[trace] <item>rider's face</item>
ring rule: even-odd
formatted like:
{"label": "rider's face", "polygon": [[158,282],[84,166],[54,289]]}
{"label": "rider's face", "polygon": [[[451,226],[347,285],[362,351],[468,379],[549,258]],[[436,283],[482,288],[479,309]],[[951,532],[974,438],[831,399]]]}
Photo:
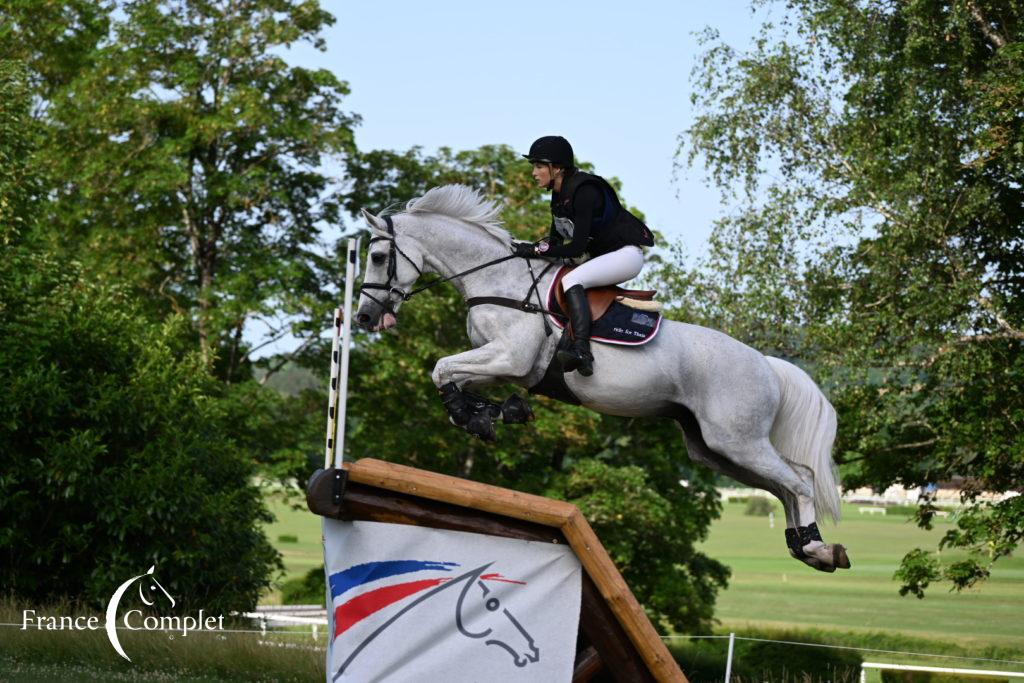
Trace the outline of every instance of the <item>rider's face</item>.
{"label": "rider's face", "polygon": [[551,164],[537,162],[533,164],[532,175],[539,187],[548,187],[552,180],[552,174],[553,168]]}

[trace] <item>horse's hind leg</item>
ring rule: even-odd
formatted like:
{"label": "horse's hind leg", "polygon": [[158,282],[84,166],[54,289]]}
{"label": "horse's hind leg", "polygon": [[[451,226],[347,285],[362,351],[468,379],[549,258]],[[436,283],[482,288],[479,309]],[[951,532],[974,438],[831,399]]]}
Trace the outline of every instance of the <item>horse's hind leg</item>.
{"label": "horse's hind leg", "polygon": [[818,570],[832,573],[836,568],[804,553],[799,543],[799,518],[797,498],[776,483],[763,478],[746,469],[740,468],[728,459],[712,451],[703,440],[695,419],[691,416],[687,419],[679,419],[688,453],[691,459],[730,477],[743,484],[769,492],[782,503],[786,519],[786,542],[791,556]]}
{"label": "horse's hind leg", "polygon": [[[797,468],[781,457],[769,440],[767,436],[745,440],[735,440],[713,429],[706,431],[703,435],[709,449],[725,458],[741,470],[746,470],[779,491],[780,498],[783,493],[795,499],[797,524],[795,532],[787,530],[787,540],[792,554],[806,563],[805,555],[823,566],[815,567],[829,572],[837,567],[848,568],[850,564],[844,546],[825,544],[820,535],[815,520],[813,476],[806,468]],[[771,492],[772,488],[764,487]]]}

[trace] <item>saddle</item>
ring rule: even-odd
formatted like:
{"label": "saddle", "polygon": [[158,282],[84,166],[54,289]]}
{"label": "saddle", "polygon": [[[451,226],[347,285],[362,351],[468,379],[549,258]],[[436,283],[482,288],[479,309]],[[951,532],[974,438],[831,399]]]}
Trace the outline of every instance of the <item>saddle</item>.
{"label": "saddle", "polygon": [[[592,288],[586,290],[592,321],[596,322],[606,313],[614,302],[618,301],[629,307],[647,311],[661,311],[661,305],[653,300],[657,292],[653,290],[631,290],[614,285]],[[556,274],[553,286],[558,306],[563,311],[568,310],[564,292],[561,281],[565,275],[572,271],[574,267],[562,267]]]}

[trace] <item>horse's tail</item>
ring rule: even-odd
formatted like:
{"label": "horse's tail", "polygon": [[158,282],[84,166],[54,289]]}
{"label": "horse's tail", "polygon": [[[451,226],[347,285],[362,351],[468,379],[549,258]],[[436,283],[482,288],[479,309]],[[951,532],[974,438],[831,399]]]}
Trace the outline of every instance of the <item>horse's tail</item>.
{"label": "horse's tail", "polygon": [[839,475],[831,454],[837,428],[836,411],[814,382],[802,369],[779,358],[765,357],[779,381],[781,395],[780,404],[770,434],[770,441],[785,459],[809,468],[813,471],[815,512],[820,519],[828,514],[837,522],[840,516]]}

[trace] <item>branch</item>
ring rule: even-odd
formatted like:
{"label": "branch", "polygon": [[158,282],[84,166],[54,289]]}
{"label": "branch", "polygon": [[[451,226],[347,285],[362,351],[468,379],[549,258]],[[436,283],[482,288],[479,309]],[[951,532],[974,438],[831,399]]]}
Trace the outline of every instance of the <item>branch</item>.
{"label": "branch", "polygon": [[934,438],[912,443],[898,445],[880,449],[884,452],[889,452],[903,450],[911,450],[926,447],[934,444],[938,442],[939,438]]}
{"label": "branch", "polygon": [[[978,296],[974,300],[984,309],[993,316],[999,328],[1004,331],[998,338],[1009,338],[1019,340],[1024,340],[1024,332],[1015,328],[1002,317],[993,305],[991,301],[988,297]],[[990,337],[996,335],[986,335]]]}
{"label": "branch", "polygon": [[290,334],[288,329],[284,329],[264,342],[248,350],[246,354],[239,359],[239,363],[245,363],[253,353],[265,347],[275,343]]}
{"label": "branch", "polygon": [[980,30],[992,45],[997,49],[1002,48],[1006,43],[1006,39],[996,32],[991,23],[986,18],[973,0],[968,0],[966,4],[972,17]]}
{"label": "branch", "polygon": [[311,336],[298,347],[292,351],[280,357],[280,360],[274,365],[268,368],[267,372],[261,379],[259,383],[262,387],[271,376],[279,371],[295,356],[306,348],[318,338],[315,336]]}
{"label": "branch", "polygon": [[168,299],[169,300],[174,311],[178,314],[183,316],[187,316],[187,312],[181,307],[176,298],[171,294],[165,292],[165,288],[168,283],[172,281],[172,276],[168,274],[161,283],[158,289],[158,295]]}

